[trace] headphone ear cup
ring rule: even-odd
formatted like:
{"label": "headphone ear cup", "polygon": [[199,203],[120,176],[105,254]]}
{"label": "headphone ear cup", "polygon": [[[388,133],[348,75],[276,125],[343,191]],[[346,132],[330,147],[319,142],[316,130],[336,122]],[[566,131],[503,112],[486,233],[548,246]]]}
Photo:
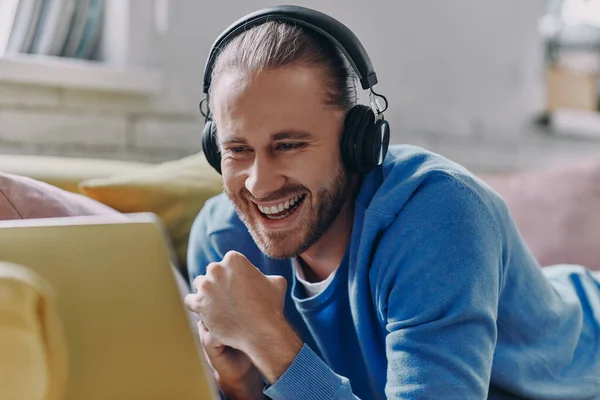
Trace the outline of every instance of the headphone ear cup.
{"label": "headphone ear cup", "polygon": [[362,148],[363,148],[362,159],[363,165],[365,170],[370,170],[382,164],[387,153],[389,142],[389,123],[384,120],[378,120],[368,126],[366,136]]}
{"label": "headphone ear cup", "polygon": [[203,152],[209,164],[220,174],[222,173],[221,168],[221,158],[220,153],[216,139],[217,137],[216,126],[211,119],[207,119],[202,135],[202,146]]}
{"label": "headphone ear cup", "polygon": [[361,174],[365,174],[371,171],[374,166],[369,162],[370,158],[367,152],[370,149],[364,148],[369,145],[371,140],[370,136],[372,133],[372,129],[375,120],[375,116],[371,108],[367,106],[362,106],[362,109],[356,127],[354,155],[356,167],[357,171]]}
{"label": "headphone ear cup", "polygon": [[376,121],[372,128],[372,132],[368,133],[371,139],[366,141],[365,146],[366,147],[365,156],[368,157],[368,163],[374,167],[381,165],[386,157],[389,145],[390,137],[390,129],[388,121],[382,119]]}
{"label": "headphone ear cup", "polygon": [[355,159],[356,129],[357,122],[360,115],[362,106],[356,105],[348,111],[344,123],[344,127],[340,144],[342,160],[346,168],[349,172],[358,172]]}

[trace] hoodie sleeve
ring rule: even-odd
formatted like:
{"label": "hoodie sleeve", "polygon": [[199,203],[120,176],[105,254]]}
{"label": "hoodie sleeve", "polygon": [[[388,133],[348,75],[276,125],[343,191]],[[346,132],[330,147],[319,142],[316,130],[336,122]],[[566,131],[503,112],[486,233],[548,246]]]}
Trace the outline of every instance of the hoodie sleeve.
{"label": "hoodie sleeve", "polygon": [[376,256],[378,272],[377,305],[382,319],[386,324],[386,352],[388,360],[386,394],[389,399],[487,399],[492,363],[497,336],[496,322],[502,271],[502,242],[497,225],[488,207],[473,189],[449,175],[437,174],[425,180],[382,238],[379,248],[384,249]]}
{"label": "hoodie sleeve", "polygon": [[351,385],[348,379],[342,376],[338,375],[332,370],[311,350],[309,346],[304,345],[290,366],[278,380],[271,386],[266,387],[264,393],[269,398],[275,400],[342,400],[359,399],[353,395]]}

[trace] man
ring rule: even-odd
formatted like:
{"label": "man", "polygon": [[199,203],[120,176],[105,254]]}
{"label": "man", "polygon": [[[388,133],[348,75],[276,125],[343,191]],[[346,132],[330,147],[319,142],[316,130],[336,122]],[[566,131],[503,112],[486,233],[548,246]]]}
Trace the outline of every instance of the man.
{"label": "man", "polygon": [[231,399],[252,399],[267,396],[274,399],[483,399],[487,398],[584,399],[600,398],[600,282],[579,266],[555,266],[541,269],[524,244],[501,198],[464,168],[438,155],[410,145],[391,146],[383,164],[362,175],[349,170],[342,154],[343,132],[353,123],[346,116],[357,101],[357,89],[345,59],[330,41],[296,24],[270,21],[245,29],[221,48],[210,77],[209,107],[215,126],[225,193],[208,201],[192,227],[189,250],[189,271],[194,293],[186,296],[186,305],[200,316],[200,337],[224,397]]}

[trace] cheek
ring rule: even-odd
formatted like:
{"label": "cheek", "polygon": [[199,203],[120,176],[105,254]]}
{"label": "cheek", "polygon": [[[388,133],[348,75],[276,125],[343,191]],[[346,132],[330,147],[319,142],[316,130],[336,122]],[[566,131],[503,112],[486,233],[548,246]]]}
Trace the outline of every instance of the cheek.
{"label": "cheek", "polygon": [[313,156],[297,165],[296,168],[295,180],[307,187],[314,193],[319,191],[320,189],[328,187],[331,183],[331,181],[336,175],[340,167],[339,161],[331,154],[318,156],[317,157]]}
{"label": "cheek", "polygon": [[239,194],[240,190],[245,184],[244,180],[234,173],[228,168],[222,168],[222,176],[224,189],[233,196],[237,196]]}

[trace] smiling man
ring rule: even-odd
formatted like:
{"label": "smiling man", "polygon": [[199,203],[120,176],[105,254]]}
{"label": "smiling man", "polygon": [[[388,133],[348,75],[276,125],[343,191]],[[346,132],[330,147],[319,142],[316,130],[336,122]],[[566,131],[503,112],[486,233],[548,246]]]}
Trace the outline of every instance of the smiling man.
{"label": "smiling man", "polygon": [[[513,399],[600,399],[600,284],[590,272],[579,266],[555,266],[541,269],[523,242],[501,198],[467,170],[441,156],[410,145],[392,146],[386,154],[386,125],[380,118],[381,109],[357,105],[358,89],[354,70],[369,63],[348,63],[344,55],[356,56],[357,51],[335,47],[351,42],[347,37],[336,42],[301,21],[290,22],[290,16],[323,24],[339,38],[342,30],[336,22],[306,9],[289,7],[258,15],[270,17],[256,22],[255,15],[229,29],[215,48],[217,55],[208,66],[210,119],[204,142],[208,160],[223,176],[224,193],[206,202],[191,231],[188,262],[193,293],[186,297],[186,305],[200,316],[199,335],[223,394],[230,399],[252,399],[267,396],[274,399]],[[376,155],[386,155],[382,163]]]}

